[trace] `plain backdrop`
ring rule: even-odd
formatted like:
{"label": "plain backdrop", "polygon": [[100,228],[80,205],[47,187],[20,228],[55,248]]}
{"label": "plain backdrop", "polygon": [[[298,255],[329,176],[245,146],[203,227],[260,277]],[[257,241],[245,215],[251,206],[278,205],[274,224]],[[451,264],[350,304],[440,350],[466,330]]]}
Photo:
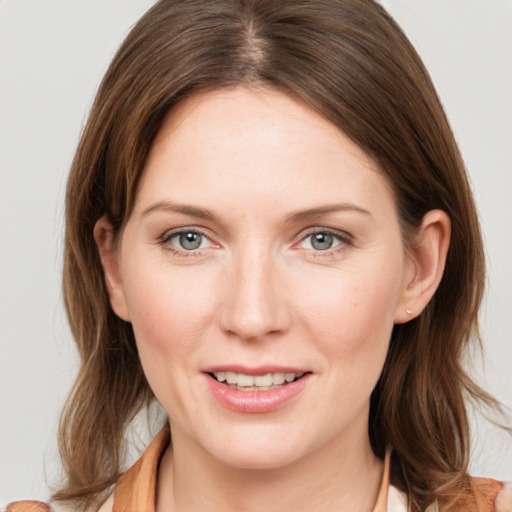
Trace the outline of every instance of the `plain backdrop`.
{"label": "plain backdrop", "polygon": [[[133,23],[153,3],[149,0],[0,0],[0,366],[0,504],[19,498],[47,499],[49,485],[59,476],[55,436],[59,412],[77,367],[73,343],[67,328],[61,302],[60,284],[63,202],[66,176],[78,138],[96,89],[111,57]],[[382,0],[417,47],[433,77],[461,147],[479,205],[488,254],[489,284],[482,320],[486,368],[479,363],[475,374],[480,382],[508,406],[512,406],[512,345],[509,325],[512,315],[512,0]],[[482,421],[475,421],[473,473],[512,480],[512,456],[509,438]]]}

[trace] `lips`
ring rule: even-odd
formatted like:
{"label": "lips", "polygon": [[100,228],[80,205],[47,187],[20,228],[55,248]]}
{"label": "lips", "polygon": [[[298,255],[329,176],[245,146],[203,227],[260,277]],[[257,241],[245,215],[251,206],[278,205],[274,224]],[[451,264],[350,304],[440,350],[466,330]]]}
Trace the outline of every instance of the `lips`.
{"label": "lips", "polygon": [[298,368],[270,367],[251,368],[227,366],[207,369],[204,373],[210,391],[221,405],[235,411],[245,413],[264,413],[273,411],[283,406],[304,390],[312,375],[310,371]]}

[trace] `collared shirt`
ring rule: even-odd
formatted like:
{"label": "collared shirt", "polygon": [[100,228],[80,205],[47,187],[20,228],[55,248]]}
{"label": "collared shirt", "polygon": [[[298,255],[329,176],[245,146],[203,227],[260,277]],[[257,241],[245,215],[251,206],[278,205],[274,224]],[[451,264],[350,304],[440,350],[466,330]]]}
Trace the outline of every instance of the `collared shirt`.
{"label": "collared shirt", "polygon": [[[159,462],[170,442],[169,429],[164,427],[149,445],[144,453],[131,468],[120,477],[115,487],[113,495],[104,503],[99,512],[155,512],[156,488]],[[376,504],[372,512],[407,512],[407,500],[403,493],[390,484],[390,451],[386,455],[383,474]],[[437,508],[428,509],[434,512]]]}
{"label": "collared shirt", "polygon": [[[112,494],[100,508],[98,512],[155,512],[157,478],[160,461],[170,442],[170,434],[167,426],[156,436],[139,459],[119,479]],[[479,511],[512,512],[512,487],[490,479],[477,479],[472,479],[476,499],[470,508]],[[407,499],[405,494],[390,484],[390,450],[385,456],[384,469],[377,500],[373,512],[407,512]],[[5,512],[72,512],[74,508],[61,504],[56,504],[52,507],[41,502],[29,501],[22,501],[8,505]],[[425,512],[438,512],[437,504],[432,504]],[[456,510],[467,511],[466,507],[463,502]]]}
{"label": "collared shirt", "polygon": [[[159,463],[170,442],[170,435],[169,430],[166,426],[152,441],[144,453],[130,469],[119,478],[112,496],[104,503],[98,512],[155,512],[156,490]],[[493,480],[472,478],[472,484],[476,492],[476,505],[478,510],[494,510],[494,512],[512,512],[512,490],[509,485],[504,487],[502,483]],[[408,508],[406,495],[390,483],[390,450],[388,450],[385,457],[383,474],[376,503],[373,512],[407,512]],[[428,507],[427,512],[438,512],[438,507],[436,503]],[[460,510],[467,510],[463,504]],[[503,489],[496,495],[502,487]]]}

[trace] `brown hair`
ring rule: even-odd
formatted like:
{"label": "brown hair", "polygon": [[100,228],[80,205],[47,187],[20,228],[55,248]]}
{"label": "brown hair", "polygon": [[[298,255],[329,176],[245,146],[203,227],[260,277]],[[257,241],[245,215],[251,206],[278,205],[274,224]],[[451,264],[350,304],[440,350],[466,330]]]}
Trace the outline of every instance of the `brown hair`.
{"label": "brown hair", "polygon": [[371,398],[369,431],[375,454],[382,455],[386,442],[393,444],[397,483],[408,493],[410,510],[421,511],[436,498],[444,504],[467,488],[469,428],[464,399],[471,397],[495,406],[493,399],[474,384],[460,363],[471,340],[477,338],[477,316],[484,286],[484,257],[477,215],[459,151],[427,71],[409,41],[381,6],[369,0],[161,0],[137,23],[117,53],[99,89],[73,163],[67,187],[63,292],[69,320],[81,358],[80,372],[61,418],[60,450],[68,482],[53,498],[60,500],[74,499],[84,507],[99,502],[119,475],[123,434],[136,413],[153,398],[139,361],[131,325],[116,316],[110,306],[98,252],[92,235],[95,222],[106,213],[118,234],[132,211],[136,190],[151,143],[168,111],[179,101],[197,91],[238,86],[271,86],[297,97],[341,129],[377,162],[394,189],[406,243],[429,210],[443,209],[452,221],[452,238],[444,276],[433,299],[418,318],[394,328],[385,368]]}

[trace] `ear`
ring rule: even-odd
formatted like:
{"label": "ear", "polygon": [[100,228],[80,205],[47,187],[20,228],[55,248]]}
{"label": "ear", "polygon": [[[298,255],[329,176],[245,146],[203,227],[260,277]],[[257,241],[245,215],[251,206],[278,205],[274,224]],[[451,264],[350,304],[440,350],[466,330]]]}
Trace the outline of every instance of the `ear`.
{"label": "ear", "polygon": [[116,254],[114,230],[104,214],[96,223],[93,232],[94,237],[99,253],[104,273],[105,283],[109,296],[111,305],[115,313],[122,319],[126,321],[130,321],[119,265],[118,255]]}
{"label": "ear", "polygon": [[419,315],[431,299],[438,287],[443,275],[450,241],[451,223],[447,214],[440,210],[432,210],[425,215],[418,233],[414,240],[411,248],[407,249],[407,262],[401,294],[395,312],[395,323],[405,323]]}

